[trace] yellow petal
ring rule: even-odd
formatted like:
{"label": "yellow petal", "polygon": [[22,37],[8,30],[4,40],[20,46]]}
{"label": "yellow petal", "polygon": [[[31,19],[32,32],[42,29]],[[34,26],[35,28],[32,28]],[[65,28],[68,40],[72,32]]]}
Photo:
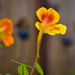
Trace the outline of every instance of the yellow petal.
{"label": "yellow petal", "polygon": [[67,29],[67,27],[66,26],[61,24],[56,24],[58,25],[54,25],[56,26],[50,30],[45,33],[47,33],[51,35],[60,34],[58,33],[62,34],[65,34]]}
{"label": "yellow petal", "polygon": [[59,30],[54,30],[52,31],[58,34],[60,33],[61,34],[65,34],[67,29],[68,28],[64,25],[60,24],[59,24],[54,27],[59,27],[61,29]]}
{"label": "yellow petal", "polygon": [[47,16],[47,12],[48,13],[46,8],[42,7],[36,11],[36,14],[40,21],[41,21]]}
{"label": "yellow petal", "polygon": [[48,34],[51,35],[55,35],[56,33],[49,31]]}
{"label": "yellow petal", "polygon": [[58,13],[59,12],[56,12],[53,8],[49,8],[48,11],[48,17],[50,18],[51,22],[50,24],[54,24],[58,22],[60,17]]}
{"label": "yellow petal", "polygon": [[40,29],[40,22],[36,22],[35,25],[36,26],[39,31]]}
{"label": "yellow petal", "polygon": [[51,32],[49,31],[55,27],[55,24],[53,24],[51,25],[46,26],[43,28],[43,32],[46,33]]}

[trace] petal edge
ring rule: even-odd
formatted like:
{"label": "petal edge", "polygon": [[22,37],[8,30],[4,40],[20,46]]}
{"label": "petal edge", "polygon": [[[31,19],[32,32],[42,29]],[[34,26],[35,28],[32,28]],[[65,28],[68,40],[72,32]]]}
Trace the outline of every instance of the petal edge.
{"label": "petal edge", "polygon": [[36,11],[36,14],[40,21],[42,21],[44,18],[45,17],[47,16],[47,12],[48,13],[46,8],[42,7],[40,8]]}
{"label": "petal edge", "polygon": [[35,25],[38,30],[40,30],[40,22],[36,22]]}

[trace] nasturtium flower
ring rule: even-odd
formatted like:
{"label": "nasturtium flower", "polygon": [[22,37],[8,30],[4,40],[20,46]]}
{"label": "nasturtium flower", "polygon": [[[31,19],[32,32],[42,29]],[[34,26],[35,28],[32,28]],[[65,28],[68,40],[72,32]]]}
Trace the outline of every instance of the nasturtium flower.
{"label": "nasturtium flower", "polygon": [[59,21],[60,17],[58,13],[59,12],[56,12],[53,8],[49,8],[48,11],[46,8],[42,7],[36,11],[36,14],[39,19],[41,22],[36,22],[35,25],[36,26],[38,30],[40,30],[37,41],[37,54],[39,58],[39,50],[41,41],[42,35],[47,33],[48,34],[53,35],[61,33],[59,34],[65,34],[67,29],[67,27],[65,25],[61,24],[55,24]]}
{"label": "nasturtium flower", "polygon": [[43,8],[38,9],[36,13],[37,15],[37,16],[41,22],[40,24],[40,22],[36,22],[35,26],[39,29],[37,30],[42,30],[43,33],[47,33],[51,35],[60,34],[58,33],[63,34],[67,33],[66,32],[67,27],[65,25],[61,24],[55,24],[59,21],[60,17],[59,15],[53,8],[49,8],[48,11],[46,8],[42,7]]}
{"label": "nasturtium flower", "polygon": [[11,36],[13,32],[13,24],[11,20],[6,18],[1,20],[0,21],[0,40],[3,41],[3,42],[5,46],[9,46],[14,43],[14,40],[12,36]]}

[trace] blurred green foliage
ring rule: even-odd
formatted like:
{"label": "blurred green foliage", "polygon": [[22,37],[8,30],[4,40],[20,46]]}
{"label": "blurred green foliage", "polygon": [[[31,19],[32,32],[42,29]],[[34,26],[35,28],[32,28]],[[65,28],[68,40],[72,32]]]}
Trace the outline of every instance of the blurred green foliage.
{"label": "blurred green foliage", "polygon": [[70,69],[69,72],[70,74],[75,75],[75,69]]}

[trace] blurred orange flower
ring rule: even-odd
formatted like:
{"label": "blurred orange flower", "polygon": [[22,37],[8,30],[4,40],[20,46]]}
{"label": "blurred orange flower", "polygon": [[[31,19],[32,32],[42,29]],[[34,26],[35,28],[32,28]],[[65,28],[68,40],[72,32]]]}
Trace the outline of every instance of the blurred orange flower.
{"label": "blurred orange flower", "polygon": [[60,16],[59,15],[53,8],[49,8],[48,11],[46,8],[42,7],[43,8],[38,9],[36,13],[37,15],[37,16],[41,22],[40,24],[40,22],[36,22],[36,24],[35,24],[38,29],[41,30],[42,30],[43,33],[47,33],[51,35],[60,34],[58,33],[63,34],[67,33],[66,32],[67,27],[65,25],[61,24],[56,24],[59,20]]}
{"label": "blurred orange flower", "polygon": [[14,40],[12,36],[11,35],[13,31],[13,24],[11,20],[6,18],[1,20],[0,21],[0,40],[2,40],[4,42],[5,46],[9,46],[14,43]]}

